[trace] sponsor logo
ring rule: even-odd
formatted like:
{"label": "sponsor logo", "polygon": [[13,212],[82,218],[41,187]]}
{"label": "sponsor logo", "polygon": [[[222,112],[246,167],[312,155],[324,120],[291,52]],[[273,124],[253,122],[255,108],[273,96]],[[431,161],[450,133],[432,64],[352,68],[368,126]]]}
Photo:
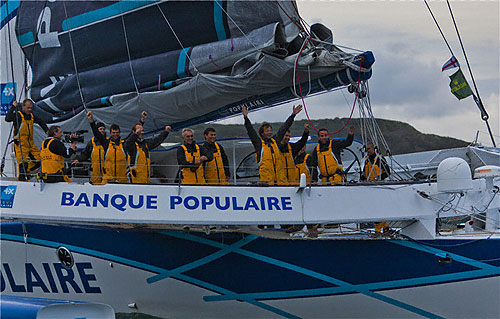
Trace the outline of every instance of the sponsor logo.
{"label": "sponsor logo", "polygon": [[12,208],[13,206],[14,197],[16,192],[17,186],[13,185],[8,185],[10,186],[0,186],[1,196],[0,208]]}
{"label": "sponsor logo", "polygon": [[22,273],[21,267],[16,266],[11,267],[9,263],[3,263],[0,273],[0,291],[3,292],[9,287],[11,292],[24,293],[37,293],[41,292],[46,293],[84,293],[101,294],[101,289],[92,282],[97,281],[95,274],[92,273],[93,268],[91,263],[86,262],[76,263],[74,268],[68,268],[60,263],[44,263],[36,265],[29,263],[24,263],[24,273]]}
{"label": "sponsor logo", "polygon": [[[264,197],[238,196],[169,196],[168,206],[170,210],[182,209],[189,210],[208,210],[231,211],[289,211],[293,210],[291,197],[283,196],[285,197],[262,196]],[[98,208],[114,208],[122,212],[132,209],[159,210],[159,201],[157,195],[105,194],[100,194],[96,193],[92,194],[82,193],[62,192],[60,206],[81,207],[79,206]]]}
{"label": "sponsor logo", "polygon": [[0,83],[1,101],[0,114],[1,116],[5,116],[10,106],[14,100],[15,96],[15,92],[16,84],[14,83],[2,83],[1,85]]}
{"label": "sponsor logo", "polygon": [[130,208],[131,209],[138,209],[143,208],[156,210],[157,208],[158,199],[156,195],[143,195],[101,194],[96,193],[92,194],[80,193],[79,195],[69,192],[63,192],[61,199],[61,206],[72,206],[76,207],[80,206],[93,207],[101,207],[106,208],[110,206],[118,210],[123,212]]}
{"label": "sponsor logo", "polygon": [[170,209],[174,210],[179,206],[189,210],[195,210],[199,209],[204,210],[208,208],[215,208],[218,210],[247,211],[251,210],[260,211],[271,210],[282,211],[292,210],[291,197],[251,197],[241,198],[235,197],[203,196],[199,197],[193,196],[188,196],[184,197],[178,196],[170,196]]}

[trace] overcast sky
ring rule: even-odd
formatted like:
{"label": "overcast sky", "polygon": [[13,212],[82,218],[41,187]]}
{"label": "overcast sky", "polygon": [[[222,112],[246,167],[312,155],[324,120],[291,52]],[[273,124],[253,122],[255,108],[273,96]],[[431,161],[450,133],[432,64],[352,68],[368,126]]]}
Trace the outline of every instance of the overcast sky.
{"label": "overcast sky", "polygon": [[[373,75],[369,82],[372,106],[375,117],[408,122],[421,132],[453,137],[469,141],[474,139],[476,131],[480,130],[479,140],[486,145],[491,145],[485,124],[480,118],[479,110],[471,97],[459,101],[450,92],[448,76],[458,69],[441,72],[441,67],[451,56],[423,1],[298,1],[300,14],[310,24],[321,22],[334,32],[334,43],[358,49],[373,51],[376,60],[373,69]],[[497,146],[500,142],[500,128],[499,111],[500,107],[499,82],[500,73],[499,58],[500,47],[499,0],[485,1],[452,1],[451,5],[482,100],[490,116],[490,125],[496,137]],[[352,96],[338,91],[306,99],[305,104],[312,119],[348,117],[352,103]],[[472,83],[446,3],[442,1],[429,1],[430,6],[464,72],[472,88]],[[291,111],[291,103],[286,105],[251,113],[250,118],[255,122],[284,120]],[[224,121],[228,123],[243,123],[241,117]],[[306,118],[303,111],[297,119]]]}

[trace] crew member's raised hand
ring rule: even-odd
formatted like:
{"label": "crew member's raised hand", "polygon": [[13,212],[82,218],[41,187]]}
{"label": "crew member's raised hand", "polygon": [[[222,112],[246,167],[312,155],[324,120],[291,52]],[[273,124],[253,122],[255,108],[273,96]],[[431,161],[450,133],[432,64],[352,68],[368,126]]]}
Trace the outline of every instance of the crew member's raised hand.
{"label": "crew member's raised hand", "polygon": [[348,132],[349,135],[353,135],[354,133],[354,129],[355,131],[354,126],[350,126]]}
{"label": "crew member's raised hand", "polygon": [[171,126],[165,126],[165,131],[167,132],[171,132],[172,130]]}
{"label": "crew member's raised hand", "polygon": [[304,126],[304,130],[307,132],[309,132],[309,129],[310,127],[308,123],[305,123]]}
{"label": "crew member's raised hand", "polygon": [[242,113],[245,118],[248,116],[248,108],[247,110],[246,106],[242,105]]}
{"label": "crew member's raised hand", "polygon": [[19,105],[17,101],[15,99],[12,104],[15,108],[16,107]]}
{"label": "crew member's raised hand", "polygon": [[88,113],[87,111],[87,116],[88,120],[92,123],[94,122],[93,114],[90,110]]}
{"label": "crew member's raised hand", "polygon": [[141,122],[144,122],[146,120],[147,116],[147,112],[145,111],[143,111],[141,115]]}
{"label": "crew member's raised hand", "polygon": [[293,107],[292,114],[296,115],[296,114],[300,113],[302,109],[302,105],[298,104],[300,105],[295,106],[295,104]]}

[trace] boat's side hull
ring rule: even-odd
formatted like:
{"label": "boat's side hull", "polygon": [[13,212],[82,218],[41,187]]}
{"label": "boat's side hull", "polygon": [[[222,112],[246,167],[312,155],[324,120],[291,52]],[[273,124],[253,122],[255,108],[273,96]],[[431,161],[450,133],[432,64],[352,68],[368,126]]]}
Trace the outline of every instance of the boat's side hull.
{"label": "boat's side hull", "polygon": [[[4,295],[109,303],[118,313],[135,311],[167,317],[184,318],[202,317],[206,318],[235,317],[258,318],[278,317],[295,318],[366,317],[499,318],[498,302],[500,295],[500,239],[435,240],[422,242],[395,240],[279,240],[235,233],[221,233],[209,235],[180,232],[124,231],[27,224],[3,223],[2,228],[2,247],[1,288]],[[68,248],[73,256],[75,264],[69,269],[61,265],[55,252],[60,245]],[[137,309],[127,306],[134,303]]]}

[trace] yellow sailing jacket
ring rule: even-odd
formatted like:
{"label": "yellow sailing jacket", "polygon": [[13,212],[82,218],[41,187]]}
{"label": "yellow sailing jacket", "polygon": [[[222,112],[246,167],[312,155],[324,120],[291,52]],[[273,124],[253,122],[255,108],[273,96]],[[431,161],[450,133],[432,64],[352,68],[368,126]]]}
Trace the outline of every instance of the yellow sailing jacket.
{"label": "yellow sailing jacket", "polygon": [[121,183],[128,183],[127,172],[127,163],[126,154],[124,149],[125,145],[125,140],[120,140],[118,144],[111,140],[110,139],[108,148],[105,156],[104,169],[104,182],[113,181]]}
{"label": "yellow sailing jacket", "polygon": [[332,146],[332,142],[330,139],[328,149],[320,153],[320,147],[321,146],[317,145],[315,150],[317,154],[318,160],[318,165],[320,172],[323,184],[339,183],[342,182],[342,175],[338,173],[338,170],[342,170],[342,166],[338,164],[338,163],[333,153]]}
{"label": "yellow sailing jacket", "polygon": [[[194,172],[189,168],[182,168],[182,184],[205,184],[204,171],[203,165],[201,163]],[[186,145],[181,145],[185,153],[186,161],[193,162],[200,159],[201,156],[199,144],[195,144],[196,148],[196,152],[192,153],[188,152]]]}
{"label": "yellow sailing jacket", "polygon": [[[228,183],[224,168],[220,147],[218,143],[214,142],[217,152],[213,153],[213,157],[214,157],[212,161],[206,163],[204,170],[205,178],[206,183],[210,184],[227,185]],[[184,148],[185,152],[186,154],[186,148]]]}
{"label": "yellow sailing jacket", "polygon": [[[150,184],[150,159],[136,141],[135,143],[137,151],[132,165],[131,160],[129,155],[128,157],[128,164],[130,168],[130,178],[132,183],[145,183]],[[148,155],[149,151],[147,144],[145,144],[146,149],[148,149]]]}

